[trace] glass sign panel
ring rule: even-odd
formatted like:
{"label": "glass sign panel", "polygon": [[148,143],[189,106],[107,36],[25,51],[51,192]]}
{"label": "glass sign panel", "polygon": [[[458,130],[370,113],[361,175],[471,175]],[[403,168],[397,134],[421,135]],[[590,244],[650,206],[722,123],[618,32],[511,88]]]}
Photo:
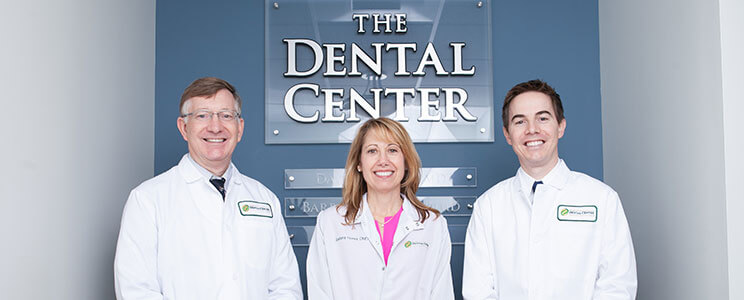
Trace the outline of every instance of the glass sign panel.
{"label": "glass sign panel", "polygon": [[299,198],[287,197],[284,202],[285,204],[284,214],[285,218],[300,217],[308,217],[315,218],[319,213],[321,211],[329,207],[335,206],[341,202],[342,198],[340,197],[307,197]]}
{"label": "glass sign panel", "polygon": [[421,168],[421,180],[420,187],[477,187],[476,168],[472,167],[461,167],[459,168]]}
{"label": "glass sign panel", "polygon": [[307,226],[287,226],[291,244],[294,246],[309,246],[310,241],[314,231],[314,225]]}
{"label": "glass sign panel", "polygon": [[[285,189],[337,189],[342,188],[344,176],[344,169],[339,168],[333,169],[285,169]],[[477,169],[473,167],[462,167],[456,168],[443,167],[439,168],[421,168],[421,177],[420,188],[445,187],[477,187]]]}
{"label": "glass sign panel", "polygon": [[340,168],[333,169],[285,169],[285,189],[336,189],[342,187],[344,178],[344,169]]}
{"label": "glass sign panel", "polygon": [[362,122],[372,117],[385,116],[399,121],[404,125],[415,142],[490,142],[494,141],[493,76],[490,1],[449,0],[391,1],[313,0],[265,1],[265,144],[350,143]]}
{"label": "glass sign panel", "polygon": [[476,197],[470,196],[422,196],[418,198],[425,204],[440,211],[444,216],[471,216],[473,207]]}
{"label": "glass sign panel", "polygon": [[[323,210],[329,207],[333,207],[342,202],[340,197],[285,197],[284,218],[300,218],[305,217],[314,218]],[[476,197],[470,196],[419,196],[419,199],[425,204],[440,211],[444,216],[471,216],[473,207]]]}

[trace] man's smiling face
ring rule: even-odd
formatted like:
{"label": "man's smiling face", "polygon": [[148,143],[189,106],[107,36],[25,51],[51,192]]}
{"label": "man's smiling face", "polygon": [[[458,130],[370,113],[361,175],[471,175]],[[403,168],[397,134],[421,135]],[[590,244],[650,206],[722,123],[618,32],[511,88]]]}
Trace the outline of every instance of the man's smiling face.
{"label": "man's smiling face", "polygon": [[539,92],[530,91],[517,95],[509,105],[508,128],[503,128],[504,136],[518,157],[520,163],[523,168],[536,168],[551,167],[558,163],[558,140],[563,136],[566,126],[565,118],[558,123],[550,96]]}
{"label": "man's smiling face", "polygon": [[[211,171],[226,169],[230,162],[232,154],[237,144],[241,140],[244,123],[242,118],[237,118],[228,121],[220,119],[215,112],[236,112],[237,107],[233,96],[227,89],[222,89],[212,96],[202,97],[194,97],[188,100],[184,107],[190,115],[178,118],[178,127],[183,137],[187,142],[190,155],[201,166]],[[201,121],[195,117],[197,112],[207,112],[211,115]]]}

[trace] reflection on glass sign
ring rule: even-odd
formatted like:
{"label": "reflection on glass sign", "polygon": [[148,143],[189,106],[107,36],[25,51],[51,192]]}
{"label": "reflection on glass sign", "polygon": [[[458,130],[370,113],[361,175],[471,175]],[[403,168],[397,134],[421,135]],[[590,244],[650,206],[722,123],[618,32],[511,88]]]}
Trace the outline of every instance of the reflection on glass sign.
{"label": "reflection on glass sign", "polygon": [[[285,169],[285,189],[337,189],[342,187],[344,176],[344,169],[338,168],[333,169]],[[421,181],[419,187],[423,188],[440,187],[477,187],[477,170],[473,167],[469,167],[451,168],[443,167],[441,168],[421,168]]]}
{"label": "reflection on glass sign", "polygon": [[494,140],[493,107],[493,79],[490,1],[451,0],[388,1],[315,0],[265,1],[265,121],[265,143],[270,144],[295,143],[349,143],[360,125],[369,118],[384,116],[402,122],[415,142],[490,142]]}

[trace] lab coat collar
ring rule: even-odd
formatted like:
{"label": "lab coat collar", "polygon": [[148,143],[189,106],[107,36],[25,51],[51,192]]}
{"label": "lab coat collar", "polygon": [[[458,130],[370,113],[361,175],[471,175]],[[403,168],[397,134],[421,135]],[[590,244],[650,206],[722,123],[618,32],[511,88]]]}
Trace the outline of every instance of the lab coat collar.
{"label": "lab coat collar", "polygon": [[[424,229],[424,224],[420,220],[418,212],[407,197],[401,193],[401,197],[403,198],[403,212],[400,217],[398,225],[394,236],[392,248],[394,249],[410,232]],[[432,213],[429,218],[433,218],[435,217]]]}
{"label": "lab coat collar", "polygon": [[[548,185],[557,189],[560,190],[565,186],[569,178],[570,170],[562,159],[560,159],[556,165],[542,180],[543,184]],[[532,185],[536,180],[529,175],[520,167],[517,172],[516,176],[518,180],[514,183],[517,184],[520,191],[526,195],[531,194]]]}
{"label": "lab coat collar", "polygon": [[[204,172],[200,171],[199,168],[204,168],[195,163],[192,158],[190,158],[188,153],[183,156],[178,165],[180,171],[184,179],[188,183],[192,183],[197,181],[203,179],[209,180],[211,177],[211,173],[204,174]],[[237,182],[237,177],[240,176],[235,176],[236,172],[236,168],[231,161],[231,163],[223,176],[227,181],[232,182]]]}
{"label": "lab coat collar", "polygon": [[[402,219],[404,215],[406,216],[409,222],[418,222],[420,218],[418,212],[407,197],[405,195],[401,194],[401,196],[403,200],[403,213],[401,216],[401,220],[404,220]],[[399,224],[401,223],[399,220]]]}
{"label": "lab coat collar", "polygon": [[[403,200],[403,205],[402,203],[403,212],[399,221],[399,228],[401,224],[407,225],[410,223],[420,223],[415,227],[423,229],[423,223],[419,222],[419,217],[418,212],[407,197],[401,193],[401,197]],[[357,214],[356,219],[364,223],[371,222],[374,226],[374,219],[369,208],[367,194],[365,193],[362,200],[362,204]]]}

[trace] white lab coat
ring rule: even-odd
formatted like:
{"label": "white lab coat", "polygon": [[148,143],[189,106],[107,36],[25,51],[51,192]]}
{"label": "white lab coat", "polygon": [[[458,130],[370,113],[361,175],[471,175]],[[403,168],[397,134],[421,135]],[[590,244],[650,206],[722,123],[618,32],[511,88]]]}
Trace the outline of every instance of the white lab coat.
{"label": "white lab coat", "polygon": [[[614,299],[635,299],[637,285],[635,257],[628,225],[617,193],[605,184],[584,174],[570,171],[561,159],[556,167],[542,180],[544,184],[538,185],[533,200],[534,205],[530,204],[531,186],[534,181],[520,168],[516,176],[500,182],[477,199],[467,231],[464,251],[463,294],[465,299],[549,299],[553,300]],[[582,210],[590,215],[571,215],[563,210],[568,207]],[[597,221],[592,222],[592,210]]]}
{"label": "white lab coat", "polygon": [[[124,209],[115,260],[115,291],[118,299],[289,299],[302,299],[302,294],[297,263],[280,210],[278,199],[272,192],[258,182],[243,175],[231,164],[227,172],[232,172],[224,203],[220,194],[199,171],[186,154],[178,165],[164,173],[143,183],[132,191]],[[242,214],[238,204],[251,204]]]}
{"label": "white lab coat", "polygon": [[365,196],[362,207],[358,213],[355,225],[343,225],[345,209],[328,208],[318,215],[307,258],[307,272],[308,294],[310,300],[325,299],[351,300],[356,299],[420,299],[425,300],[454,299],[452,279],[450,264],[451,244],[447,223],[444,217],[431,214],[424,223],[419,222],[419,216],[413,205],[404,196],[403,207],[386,267],[379,235]]}

